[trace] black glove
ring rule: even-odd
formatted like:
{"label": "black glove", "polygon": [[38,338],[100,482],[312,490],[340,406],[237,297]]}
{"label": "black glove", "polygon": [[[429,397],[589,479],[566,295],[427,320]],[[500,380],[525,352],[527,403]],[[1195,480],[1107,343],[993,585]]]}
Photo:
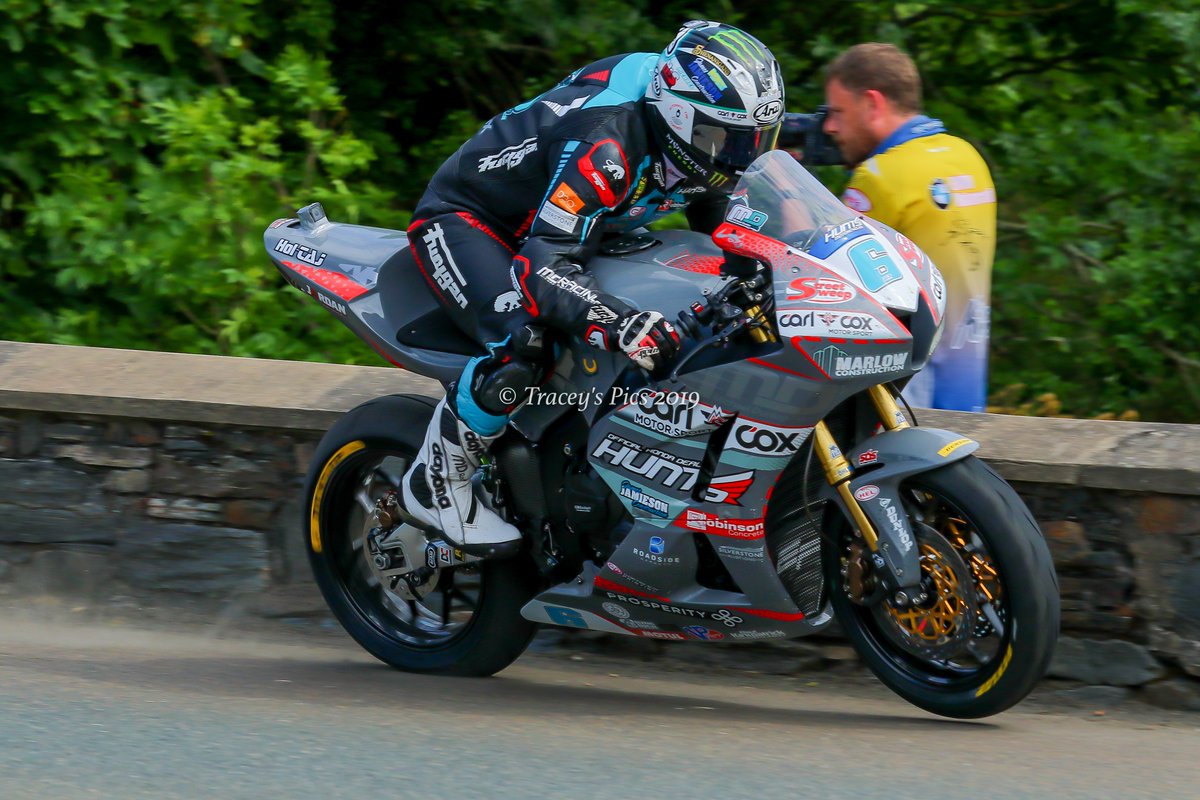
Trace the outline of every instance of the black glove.
{"label": "black glove", "polygon": [[617,347],[640,367],[653,373],[664,367],[680,349],[680,338],[674,327],[665,318],[661,313],[653,311],[638,311],[628,315],[621,320],[617,329]]}

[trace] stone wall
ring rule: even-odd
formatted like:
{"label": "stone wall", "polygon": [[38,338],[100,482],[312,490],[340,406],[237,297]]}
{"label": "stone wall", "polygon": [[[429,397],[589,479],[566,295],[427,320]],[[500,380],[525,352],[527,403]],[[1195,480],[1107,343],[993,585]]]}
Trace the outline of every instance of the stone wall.
{"label": "stone wall", "polygon": [[[233,604],[277,616],[313,614],[322,608],[311,583],[300,534],[302,480],[315,444],[340,413],[374,396],[406,391],[433,395],[437,385],[396,370],[0,343],[0,596],[53,595],[101,606],[157,607],[180,603],[220,608]],[[1174,707],[1200,702],[1200,427],[1027,419],[921,411],[921,423],[960,431],[981,441],[980,454],[1012,482],[1041,523],[1054,555],[1063,599],[1063,637],[1051,675],[1111,687],[1143,687],[1141,694]]]}
{"label": "stone wall", "polygon": [[299,536],[301,481],[319,433],[211,426],[200,427],[156,421],[12,412],[0,420],[0,594],[52,593],[100,603],[128,597],[141,603],[162,604],[175,596],[226,601],[231,597],[261,592],[308,578]]}

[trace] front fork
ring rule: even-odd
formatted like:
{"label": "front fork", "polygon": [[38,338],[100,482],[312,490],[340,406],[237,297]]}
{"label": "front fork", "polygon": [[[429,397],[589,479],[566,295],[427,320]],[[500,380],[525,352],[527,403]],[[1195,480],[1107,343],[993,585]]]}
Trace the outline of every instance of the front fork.
{"label": "front fork", "polygon": [[[857,530],[866,544],[877,565],[883,563],[879,553],[880,546],[878,533],[851,490],[850,482],[854,475],[852,468],[842,453],[824,420],[814,426],[814,440],[818,458],[824,470],[829,484],[837,491]],[[878,413],[881,423],[886,430],[893,431],[911,427],[900,410],[890,390],[882,384],[869,388],[868,393]]]}

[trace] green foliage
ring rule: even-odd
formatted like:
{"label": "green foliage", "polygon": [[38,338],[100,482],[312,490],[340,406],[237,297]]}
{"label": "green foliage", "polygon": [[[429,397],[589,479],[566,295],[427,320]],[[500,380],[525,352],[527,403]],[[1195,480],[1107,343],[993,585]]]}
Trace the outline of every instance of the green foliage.
{"label": "green foliage", "polygon": [[[644,7],[608,0],[579,5],[556,0],[468,0],[433,5],[299,0],[283,5],[263,0],[0,0],[0,258],[0,338],[379,364],[378,359],[319,307],[287,289],[261,250],[261,231],[269,221],[317,199],[339,220],[403,228],[433,169],[488,117],[533,96],[582,63],[613,53],[661,48],[681,21],[697,16],[693,3],[669,2]],[[864,39],[896,42],[914,54],[925,78],[928,110],[981,149],[991,165],[1000,193],[1001,231],[994,286],[992,386],[1020,384],[1029,397],[1056,396],[1056,411],[1086,416],[1135,408],[1147,419],[1200,421],[1200,327],[1190,254],[1200,248],[1200,193],[1193,181],[1200,158],[1200,12],[1190,0],[1053,0],[872,3],[814,0],[802,8],[770,0],[736,3],[708,3],[702,14],[739,24],[770,45],[783,61],[791,110],[809,110],[822,100],[821,67],[841,49]],[[836,189],[843,175],[831,169],[822,173]]]}

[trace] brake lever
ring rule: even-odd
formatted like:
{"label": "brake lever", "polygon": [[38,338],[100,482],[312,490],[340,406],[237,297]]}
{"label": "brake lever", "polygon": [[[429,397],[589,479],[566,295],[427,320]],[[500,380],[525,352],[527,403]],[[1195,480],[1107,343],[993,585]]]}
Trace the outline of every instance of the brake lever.
{"label": "brake lever", "polygon": [[749,320],[742,315],[720,331],[701,341],[689,352],[677,361],[669,375],[669,380],[673,383],[679,382],[679,373],[684,366],[698,354],[711,347],[718,344],[727,344],[731,337],[746,326]]}

